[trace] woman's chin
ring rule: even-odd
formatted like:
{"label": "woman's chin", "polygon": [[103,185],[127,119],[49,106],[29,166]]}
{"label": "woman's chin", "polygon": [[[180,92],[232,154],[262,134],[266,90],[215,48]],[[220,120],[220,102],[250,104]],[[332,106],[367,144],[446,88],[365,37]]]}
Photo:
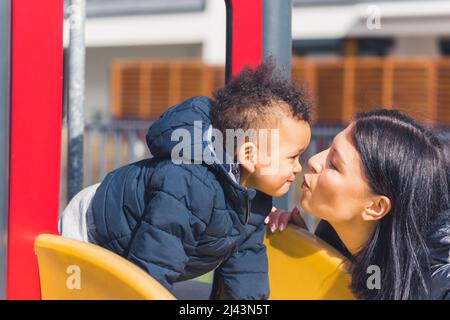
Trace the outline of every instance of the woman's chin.
{"label": "woman's chin", "polygon": [[309,204],[307,200],[305,198],[303,194],[300,200],[300,205],[303,210],[307,212],[310,212],[310,208],[308,204]]}
{"label": "woman's chin", "polygon": [[308,199],[306,199],[304,194],[300,200],[300,205],[303,210],[304,211],[309,213],[318,218],[322,218],[315,213],[315,211],[313,207],[312,209],[309,203]]}
{"label": "woman's chin", "polygon": [[310,209],[309,202],[309,196],[305,193],[307,192],[303,192],[301,197],[300,198],[300,205],[304,208],[302,209],[307,210],[303,207],[308,207],[306,208]]}

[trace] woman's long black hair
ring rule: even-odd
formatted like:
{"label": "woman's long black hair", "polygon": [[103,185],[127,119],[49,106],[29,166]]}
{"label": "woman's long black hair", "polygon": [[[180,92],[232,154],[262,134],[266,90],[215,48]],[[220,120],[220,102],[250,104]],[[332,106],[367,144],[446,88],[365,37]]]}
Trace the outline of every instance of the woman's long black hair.
{"label": "woman's long black hair", "polygon": [[[367,299],[429,299],[429,253],[426,242],[427,232],[434,215],[448,208],[448,185],[445,159],[442,146],[436,136],[410,118],[397,111],[381,109],[358,114],[353,122],[351,134],[354,144],[360,155],[365,176],[373,193],[386,196],[391,200],[391,211],[380,220],[372,236],[366,245],[353,259],[351,288],[358,298]],[[381,289],[369,289],[367,282],[369,276],[368,269],[372,265],[378,266],[381,273]]]}

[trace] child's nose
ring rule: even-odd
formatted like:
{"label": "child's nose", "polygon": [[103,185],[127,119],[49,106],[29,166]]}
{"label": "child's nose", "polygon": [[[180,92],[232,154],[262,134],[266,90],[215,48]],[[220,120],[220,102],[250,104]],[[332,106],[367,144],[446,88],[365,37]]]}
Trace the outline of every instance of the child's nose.
{"label": "child's nose", "polygon": [[296,161],[296,166],[295,164],[293,172],[296,174],[301,172],[302,171],[302,167],[299,161]]}

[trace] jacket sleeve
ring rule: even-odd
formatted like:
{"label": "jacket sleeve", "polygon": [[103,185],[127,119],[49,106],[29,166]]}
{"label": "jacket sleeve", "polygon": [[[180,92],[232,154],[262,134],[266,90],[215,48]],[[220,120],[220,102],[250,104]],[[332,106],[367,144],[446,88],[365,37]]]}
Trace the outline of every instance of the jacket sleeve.
{"label": "jacket sleeve", "polygon": [[351,259],[352,256],[339,237],[337,233],[331,225],[330,223],[324,220],[320,220],[314,232],[315,235],[323,240],[340,252],[345,258]]}
{"label": "jacket sleeve", "polygon": [[211,295],[211,299],[228,299],[251,300],[260,300],[267,299],[269,295],[268,262],[266,248],[263,242],[265,230],[265,224],[261,224],[233,254],[215,270],[213,287]]}
{"label": "jacket sleeve", "polygon": [[185,250],[185,246],[194,245],[195,237],[192,225],[200,221],[194,217],[190,207],[193,200],[189,190],[192,183],[192,177],[182,169],[175,169],[171,170],[161,170],[151,188],[153,190],[148,193],[149,200],[145,208],[145,212],[139,225],[135,229],[126,258],[143,269],[169,290],[172,290],[172,285],[184,272],[188,258]]}
{"label": "jacket sleeve", "polygon": [[439,300],[443,299],[446,300],[450,300],[450,209],[449,211],[445,211],[438,214],[434,217],[429,236],[428,237],[428,245],[430,249],[431,263],[431,298]]}
{"label": "jacket sleeve", "polygon": [[450,300],[450,264],[446,264],[438,266],[436,265],[431,268],[432,273],[431,276],[431,299],[438,300]]}

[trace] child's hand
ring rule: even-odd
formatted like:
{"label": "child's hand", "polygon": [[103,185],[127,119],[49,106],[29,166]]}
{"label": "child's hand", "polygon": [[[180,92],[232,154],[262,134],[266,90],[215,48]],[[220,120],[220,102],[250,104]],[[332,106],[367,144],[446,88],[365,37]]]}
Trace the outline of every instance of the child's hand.
{"label": "child's hand", "polygon": [[264,222],[269,226],[271,232],[275,232],[278,228],[281,231],[285,230],[287,225],[290,221],[303,228],[307,229],[306,224],[301,216],[300,211],[296,206],[291,212],[278,209],[273,206],[271,213],[266,218]]}

